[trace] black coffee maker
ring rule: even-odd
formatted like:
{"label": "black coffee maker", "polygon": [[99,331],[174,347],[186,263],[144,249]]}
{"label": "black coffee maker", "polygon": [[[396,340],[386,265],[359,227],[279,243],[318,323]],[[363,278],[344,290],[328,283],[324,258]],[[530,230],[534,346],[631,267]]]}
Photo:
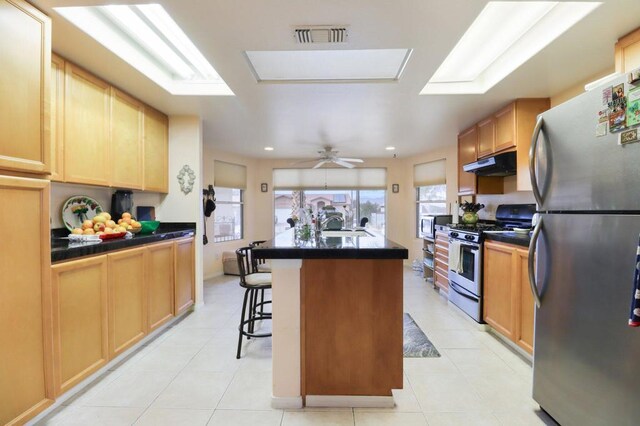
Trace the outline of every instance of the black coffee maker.
{"label": "black coffee maker", "polygon": [[112,195],[111,206],[111,214],[113,218],[120,218],[124,212],[133,213],[132,191],[122,190],[118,190]]}

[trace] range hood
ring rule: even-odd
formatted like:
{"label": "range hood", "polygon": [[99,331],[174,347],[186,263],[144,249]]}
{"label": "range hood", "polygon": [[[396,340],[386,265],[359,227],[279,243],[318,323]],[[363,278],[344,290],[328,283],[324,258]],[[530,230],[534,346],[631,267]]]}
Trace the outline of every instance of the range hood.
{"label": "range hood", "polygon": [[516,174],[516,152],[507,152],[490,157],[481,159],[475,162],[463,165],[463,171],[473,173],[479,176],[508,176]]}

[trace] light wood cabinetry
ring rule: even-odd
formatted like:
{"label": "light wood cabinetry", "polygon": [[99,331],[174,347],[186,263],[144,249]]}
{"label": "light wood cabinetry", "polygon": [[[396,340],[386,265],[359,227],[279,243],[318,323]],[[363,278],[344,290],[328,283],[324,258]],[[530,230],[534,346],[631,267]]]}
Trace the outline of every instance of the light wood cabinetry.
{"label": "light wood cabinetry", "polygon": [[194,259],[194,238],[188,238],[175,241],[175,314],[178,315],[194,304],[195,297],[195,272],[194,268],[195,264]]}
{"label": "light wood cabinetry", "polygon": [[496,129],[496,123],[495,118],[491,117],[478,123],[478,131],[477,154],[477,158],[481,158],[491,154],[495,151]]}
{"label": "light wood cabinetry", "polygon": [[52,54],[51,61],[51,79],[50,112],[51,158],[51,169],[50,180],[55,181],[64,182],[64,115],[65,71],[65,61],[59,56]]}
{"label": "light wood cabinetry", "polygon": [[50,170],[50,117],[49,113],[50,95],[51,27],[50,19],[24,0],[0,0],[0,95],[0,169],[42,174],[48,174]]}
{"label": "light wood cabinetry", "polygon": [[483,310],[484,320],[497,331],[517,344],[529,353],[533,353],[534,302],[530,290],[528,280],[528,251],[513,245],[491,241],[487,241],[484,245],[484,279]]}
{"label": "light wood cabinetry", "polygon": [[634,69],[640,67],[640,28],[639,28],[620,38],[615,45],[615,71],[621,73],[629,72]]}
{"label": "light wood cabinetry", "polygon": [[110,85],[70,63],[66,62],[64,140],[65,179],[67,182],[108,186],[109,182],[110,102]]}
{"label": "light wood cabinetry", "polygon": [[437,230],[435,237],[435,260],[434,262],[435,266],[434,271],[435,279],[434,281],[436,286],[442,291],[448,294],[449,288],[448,271],[449,247],[448,232]]}
{"label": "light wood cabinetry", "polygon": [[474,126],[458,134],[458,195],[462,196],[480,194],[499,194],[503,193],[503,179],[499,177],[489,177],[481,176],[477,177],[475,174],[463,171],[463,165],[474,162],[478,159],[477,151],[478,145],[478,127]]}
{"label": "light wood cabinetry", "polygon": [[108,270],[109,306],[108,314],[109,322],[109,351],[111,359],[116,356],[143,338],[147,331],[147,308],[148,302],[146,289],[145,248],[138,248],[107,255],[108,261]]}
{"label": "light wood cabinetry", "polygon": [[144,106],[141,102],[114,88],[111,89],[110,141],[109,145],[110,151],[110,185],[114,187],[134,189],[143,189],[143,170],[141,166],[143,162],[143,116]]}
{"label": "light wood cabinetry", "polygon": [[[49,182],[44,180],[0,176],[0,223],[4,224],[0,229],[0,424],[23,424],[54,402],[51,327],[49,204]],[[0,8],[0,17],[4,13],[2,9],[8,7],[3,4]]]}
{"label": "light wood cabinetry", "polygon": [[495,114],[494,118],[495,120],[495,142],[493,151],[495,153],[507,150],[516,146],[516,139],[515,128],[516,124],[515,113],[515,104],[510,104]]}
{"label": "light wood cabinetry", "polygon": [[64,393],[105,365],[109,361],[108,342],[108,302],[107,259],[105,255],[52,265],[53,321],[56,396]]}
{"label": "light wood cabinetry", "polygon": [[151,332],[173,317],[174,309],[174,242],[166,242],[168,243],[155,244],[148,247],[147,252],[146,277],[148,292],[148,317],[149,331]]}
{"label": "light wood cabinetry", "polygon": [[145,107],[144,112],[144,190],[168,193],[168,119],[166,115],[149,107]]}

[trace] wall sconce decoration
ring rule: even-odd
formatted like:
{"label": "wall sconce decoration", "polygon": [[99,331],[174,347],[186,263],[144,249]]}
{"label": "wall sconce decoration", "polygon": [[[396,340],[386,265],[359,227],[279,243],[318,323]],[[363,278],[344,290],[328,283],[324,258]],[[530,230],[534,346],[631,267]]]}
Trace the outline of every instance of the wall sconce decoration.
{"label": "wall sconce decoration", "polygon": [[266,183],[261,183],[261,192],[265,193],[268,192],[268,184]]}
{"label": "wall sconce decoration", "polygon": [[[195,173],[188,165],[184,165],[178,174],[177,177],[181,190],[185,195],[189,194],[193,189],[196,177]],[[185,181],[186,174],[189,178]]]}
{"label": "wall sconce decoration", "polygon": [[392,192],[395,193],[399,193],[399,184],[392,184]]}

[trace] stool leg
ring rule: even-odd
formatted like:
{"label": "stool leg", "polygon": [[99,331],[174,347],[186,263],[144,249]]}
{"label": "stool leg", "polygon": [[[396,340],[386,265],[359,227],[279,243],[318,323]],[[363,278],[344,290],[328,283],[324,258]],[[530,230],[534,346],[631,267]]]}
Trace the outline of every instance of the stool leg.
{"label": "stool leg", "polygon": [[261,291],[261,303],[260,314],[263,315],[264,315],[264,295],[265,291],[263,288]]}
{"label": "stool leg", "polygon": [[244,296],[243,303],[241,318],[240,324],[239,327],[239,336],[238,343],[236,359],[240,359],[241,355],[242,340],[243,334],[243,324],[245,316],[246,309],[248,296],[250,291],[250,289],[246,289]]}
{"label": "stool leg", "polygon": [[[257,302],[257,290],[253,289],[252,290],[250,317],[253,318],[256,316],[256,312],[255,312],[257,308],[256,306]],[[255,321],[250,323],[249,328],[249,333],[253,333],[255,329]]]}

